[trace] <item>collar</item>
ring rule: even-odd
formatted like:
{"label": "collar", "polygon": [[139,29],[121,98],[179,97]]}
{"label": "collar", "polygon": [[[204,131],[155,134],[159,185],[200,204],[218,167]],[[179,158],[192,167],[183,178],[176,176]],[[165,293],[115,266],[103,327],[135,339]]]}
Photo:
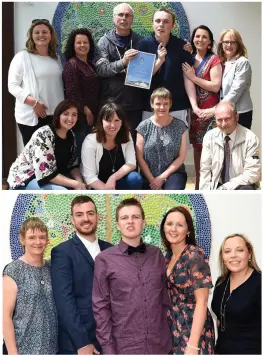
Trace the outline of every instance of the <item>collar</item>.
{"label": "collar", "polygon": [[232,133],[228,135],[223,132],[222,133],[223,141],[227,135],[228,136],[229,136],[232,142],[234,143],[236,138],[237,126],[236,128]]}
{"label": "collar", "polygon": [[[129,245],[121,239],[119,243],[119,247],[121,251],[123,254],[126,253],[127,249],[128,249]],[[140,243],[140,244],[143,243],[142,239]]]}
{"label": "collar", "polygon": [[98,245],[98,240],[97,236],[96,239],[92,242],[91,242],[86,239],[82,237],[76,232],[76,236],[81,240],[82,243],[83,241],[83,244],[89,247],[95,246]]}

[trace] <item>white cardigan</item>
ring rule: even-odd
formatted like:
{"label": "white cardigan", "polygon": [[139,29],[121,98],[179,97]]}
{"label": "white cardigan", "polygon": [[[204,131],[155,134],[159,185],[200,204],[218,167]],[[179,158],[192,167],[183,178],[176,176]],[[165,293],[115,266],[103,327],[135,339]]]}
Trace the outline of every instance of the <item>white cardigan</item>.
{"label": "white cardigan", "polygon": [[[86,184],[91,185],[94,181],[98,180],[99,168],[99,163],[103,155],[103,145],[97,142],[96,133],[87,135],[82,145],[81,156],[81,172]],[[127,164],[131,164],[136,166],[136,161],[134,145],[130,134],[130,139],[128,143],[121,144],[122,149],[126,165]]]}

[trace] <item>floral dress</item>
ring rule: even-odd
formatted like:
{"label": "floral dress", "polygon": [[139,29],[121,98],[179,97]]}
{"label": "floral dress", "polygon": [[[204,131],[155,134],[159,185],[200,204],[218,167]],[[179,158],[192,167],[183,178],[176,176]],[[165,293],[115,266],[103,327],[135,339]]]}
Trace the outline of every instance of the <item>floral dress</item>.
{"label": "floral dress", "polygon": [[[197,246],[187,245],[174,265],[170,274],[166,279],[166,284],[171,302],[167,315],[170,329],[172,334],[173,343],[172,354],[183,354],[190,336],[194,312],[195,310],[195,300],[194,291],[200,288],[213,288],[208,260],[205,257],[203,250]],[[207,315],[203,330],[199,340],[200,354],[213,354],[214,348],[214,324],[209,310],[207,308]],[[166,256],[166,264],[169,264],[171,257],[171,252],[168,252]]]}

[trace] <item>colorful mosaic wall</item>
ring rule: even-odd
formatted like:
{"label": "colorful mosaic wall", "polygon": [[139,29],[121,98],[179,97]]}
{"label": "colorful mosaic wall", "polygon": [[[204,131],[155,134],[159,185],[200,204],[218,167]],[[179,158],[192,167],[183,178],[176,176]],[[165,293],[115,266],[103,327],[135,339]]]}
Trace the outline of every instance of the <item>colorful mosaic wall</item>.
{"label": "colorful mosaic wall", "polygon": [[[182,205],[189,209],[194,219],[196,234],[198,245],[204,249],[207,256],[209,257],[211,244],[211,227],[209,213],[203,196],[199,194],[140,194],[136,195],[132,194],[123,195],[117,194],[92,194],[98,210],[99,220],[97,232],[97,236],[101,239],[109,241],[115,244],[120,240],[120,233],[116,228],[115,217],[116,206],[125,198],[135,196],[141,203],[145,212],[147,224],[143,232],[143,238],[144,242],[154,244],[164,250],[160,240],[159,229],[160,223],[164,214],[171,208],[175,206]],[[45,258],[50,259],[51,249],[58,244],[71,238],[74,233],[74,229],[70,221],[70,205],[75,195],[69,194],[20,194],[15,203],[11,219],[10,242],[12,259],[16,259],[22,255],[23,251],[19,241],[19,229],[24,220],[32,216],[36,216],[42,219],[49,228],[49,243],[46,249]]]}
{"label": "colorful mosaic wall", "polygon": [[[58,36],[59,44],[58,52],[64,64],[64,59],[62,55],[69,33],[74,29],[84,27],[89,28],[92,32],[95,43],[109,30],[113,28],[113,9],[119,2],[88,2],[60,2],[55,11],[52,23]],[[134,15],[133,30],[145,36],[149,36],[152,32],[152,17],[155,10],[161,7],[171,8],[176,14],[175,28],[173,32],[175,35],[183,39],[189,39],[190,35],[189,23],[182,4],[178,2],[129,2],[134,11]]]}

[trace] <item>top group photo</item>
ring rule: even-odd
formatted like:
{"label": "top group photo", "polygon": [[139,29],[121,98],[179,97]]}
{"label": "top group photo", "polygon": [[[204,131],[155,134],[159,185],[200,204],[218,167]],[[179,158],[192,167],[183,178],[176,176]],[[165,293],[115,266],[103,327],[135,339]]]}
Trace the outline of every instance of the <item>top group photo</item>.
{"label": "top group photo", "polygon": [[2,153],[2,189],[17,190],[192,190],[259,190],[261,185],[260,145],[261,135],[261,3],[207,2],[135,2],[131,3],[111,2],[47,2],[3,3],[3,97],[2,122],[3,128]]}

